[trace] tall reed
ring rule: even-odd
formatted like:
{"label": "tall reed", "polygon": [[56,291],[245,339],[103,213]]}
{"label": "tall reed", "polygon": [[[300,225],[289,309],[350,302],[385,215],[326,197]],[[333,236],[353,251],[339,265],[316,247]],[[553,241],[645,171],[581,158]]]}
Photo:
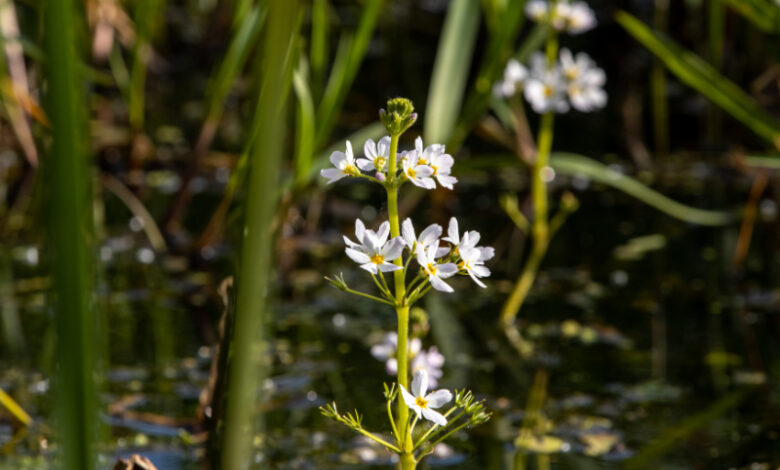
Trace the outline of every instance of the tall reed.
{"label": "tall reed", "polygon": [[95,405],[96,397],[94,349],[96,318],[91,297],[92,273],[90,248],[93,244],[89,161],[87,155],[85,102],[82,91],[84,84],[81,41],[85,34],[79,1],[71,0],[47,1],[44,10],[45,44],[47,55],[47,108],[53,131],[53,142],[44,164],[47,180],[48,238],[53,284],[50,299],[53,303],[57,335],[57,357],[55,399],[58,434],[61,445],[62,469],[89,470],[94,468]]}
{"label": "tall reed", "polygon": [[300,17],[299,0],[290,0],[285,2],[270,2],[268,9],[268,26],[265,33],[262,83],[257,110],[258,137],[250,160],[248,196],[241,257],[237,280],[236,317],[229,369],[227,407],[222,462],[222,468],[228,470],[245,468],[251,460],[251,447],[254,425],[255,396],[262,379],[267,373],[267,343],[261,334],[268,317],[268,285],[273,246],[271,223],[278,201],[278,175],[283,148],[285,96],[290,87],[296,30]]}

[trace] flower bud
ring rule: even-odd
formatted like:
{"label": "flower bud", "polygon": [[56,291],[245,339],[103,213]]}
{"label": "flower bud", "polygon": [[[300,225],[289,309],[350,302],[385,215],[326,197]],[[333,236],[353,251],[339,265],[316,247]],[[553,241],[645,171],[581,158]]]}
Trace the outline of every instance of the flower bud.
{"label": "flower bud", "polygon": [[386,177],[384,173],[380,172],[378,172],[375,174],[375,178],[381,183],[386,181]]}
{"label": "flower bud", "polygon": [[401,134],[414,124],[418,116],[414,111],[414,107],[411,101],[405,98],[394,98],[387,101],[387,110],[380,108],[379,115],[380,121],[384,124],[390,134],[396,136]]}

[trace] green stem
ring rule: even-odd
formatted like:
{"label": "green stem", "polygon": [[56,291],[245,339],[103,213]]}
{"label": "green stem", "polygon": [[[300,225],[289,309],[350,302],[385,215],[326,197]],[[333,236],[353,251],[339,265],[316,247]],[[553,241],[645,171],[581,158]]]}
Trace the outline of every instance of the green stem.
{"label": "green stem", "polygon": [[[541,262],[546,254],[551,236],[549,222],[547,185],[543,173],[548,170],[550,153],[552,146],[554,130],[554,112],[547,112],[542,116],[537,140],[538,148],[535,162],[532,168],[531,183],[531,193],[534,210],[534,216],[531,228],[533,247],[531,253],[524,266],[523,270],[501,312],[501,319],[508,337],[515,347],[522,352],[527,349],[527,345],[516,329],[512,325],[524,302],[536,277]],[[558,47],[558,41],[556,32],[551,28],[548,34],[546,46],[546,55],[549,68],[557,61]]]}
{"label": "green stem", "polygon": [[384,299],[368,294],[349,288],[345,288],[345,292],[355,295],[361,296],[378,302],[393,306],[394,304],[388,300]]}

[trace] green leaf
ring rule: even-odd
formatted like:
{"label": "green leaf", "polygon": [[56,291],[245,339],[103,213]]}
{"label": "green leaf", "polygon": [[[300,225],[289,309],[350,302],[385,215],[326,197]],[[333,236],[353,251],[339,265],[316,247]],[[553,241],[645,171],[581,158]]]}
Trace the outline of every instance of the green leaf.
{"label": "green leaf", "polygon": [[692,87],[750,129],[780,149],[780,122],[756,104],[752,98],[735,84],[723,76],[702,58],[685,49],[669,38],[658,32],[654,32],[635,17],[620,10],[616,15],[617,22],[630,34],[664,62],[667,68],[683,82]]}
{"label": "green leaf", "polygon": [[315,111],[310,88],[305,76],[306,65],[304,61],[294,73],[293,78],[293,86],[298,103],[296,115],[296,124],[295,165],[295,172],[296,186],[300,187],[304,185],[309,179],[312,156],[314,149],[315,127]]}
{"label": "green leaf", "polygon": [[594,160],[584,156],[570,153],[552,153],[550,161],[551,167],[561,174],[586,176],[594,181],[613,187],[675,218],[691,223],[702,225],[717,226],[726,225],[733,222],[737,219],[738,214],[733,211],[717,211],[700,209],[688,206],[673,200],[662,194],[650,188],[633,178],[616,171]]}
{"label": "green leaf", "polygon": [[428,142],[446,142],[452,135],[460,109],[466,85],[480,19],[480,3],[473,0],[452,0],[449,5],[434,64],[424,120],[424,139]]}
{"label": "green leaf", "polygon": [[328,141],[348,91],[352,84],[363,61],[369,43],[373,34],[382,5],[382,0],[367,0],[356,33],[352,36],[342,36],[327,85],[322,99],[317,109],[317,132],[315,142],[315,148],[322,148]]}
{"label": "green leaf", "polygon": [[767,33],[780,33],[780,5],[777,1],[765,0],[725,0],[729,7],[749,21],[755,26]]}

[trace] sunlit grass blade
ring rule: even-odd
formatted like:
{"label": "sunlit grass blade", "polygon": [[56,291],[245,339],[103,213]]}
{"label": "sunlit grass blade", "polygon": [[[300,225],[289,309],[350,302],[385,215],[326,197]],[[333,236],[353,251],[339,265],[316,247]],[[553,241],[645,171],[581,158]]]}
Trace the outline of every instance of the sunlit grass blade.
{"label": "sunlit grass blade", "polygon": [[295,40],[301,12],[298,0],[268,3],[268,25],[263,51],[262,85],[256,111],[259,115],[257,139],[249,165],[248,193],[240,263],[238,268],[235,325],[228,376],[228,389],[221,468],[230,469],[244,468],[252,462],[256,395],[269,363],[267,342],[262,332],[269,316],[268,298],[269,282],[272,259],[273,237],[270,227],[278,202],[279,169],[283,150],[286,94],[292,74]]}
{"label": "sunlit grass blade", "polygon": [[552,153],[550,163],[553,169],[562,174],[586,176],[596,182],[610,186],[623,192],[671,216],[686,222],[702,225],[717,226],[729,224],[737,220],[739,213],[732,211],[721,211],[705,210],[691,207],[673,200],[647,186],[633,178],[616,171],[590,158],[580,155],[568,153]]}
{"label": "sunlit grass blade", "polygon": [[724,0],[730,8],[741,15],[755,26],[767,33],[780,33],[780,4],[771,0]]}
{"label": "sunlit grass blade", "polygon": [[749,155],[744,158],[744,163],[750,166],[767,168],[775,170],[780,170],[780,155],[769,156],[761,155]]}
{"label": "sunlit grass blade", "polygon": [[0,404],[4,408],[21,423],[26,426],[32,423],[32,419],[26,411],[9,395],[0,387]]}
{"label": "sunlit grass blade", "polygon": [[328,141],[348,91],[352,84],[362,63],[383,4],[383,0],[368,0],[365,4],[357,30],[353,36],[343,36],[339,44],[339,48],[321,101],[317,108],[317,130],[315,142],[315,149],[322,148]]}
{"label": "sunlit grass blade", "polygon": [[480,21],[480,2],[469,0],[452,0],[449,5],[438,47],[428,93],[428,99],[424,116],[423,134],[425,142],[446,142],[452,135],[460,110],[465,90]]}
{"label": "sunlit grass blade", "polygon": [[91,212],[90,170],[85,137],[87,128],[85,100],[81,94],[84,81],[80,64],[83,52],[80,42],[86,35],[81,19],[77,14],[80,2],[61,0],[46,3],[44,13],[45,41],[47,56],[47,71],[46,103],[53,130],[52,144],[43,165],[47,179],[48,249],[47,255],[52,273],[52,288],[50,300],[53,304],[57,337],[55,405],[61,465],[65,469],[93,470],[95,464],[94,455],[95,423],[97,399],[94,348],[96,336],[96,317],[91,296],[93,231]]}
{"label": "sunlit grass blade", "polygon": [[695,89],[758,135],[780,148],[780,122],[756,104],[752,98],[731,81],[724,77],[702,58],[683,48],[662,34],[653,31],[636,18],[625,12],[621,11],[616,14],[616,20],[628,32],[664,62],[668,69],[682,81]]}
{"label": "sunlit grass blade", "polygon": [[315,127],[315,110],[310,88],[306,80],[305,62],[302,58],[302,63],[293,75],[293,86],[297,100],[295,144],[295,178],[297,187],[302,187],[309,181],[311,164],[314,151]]}

